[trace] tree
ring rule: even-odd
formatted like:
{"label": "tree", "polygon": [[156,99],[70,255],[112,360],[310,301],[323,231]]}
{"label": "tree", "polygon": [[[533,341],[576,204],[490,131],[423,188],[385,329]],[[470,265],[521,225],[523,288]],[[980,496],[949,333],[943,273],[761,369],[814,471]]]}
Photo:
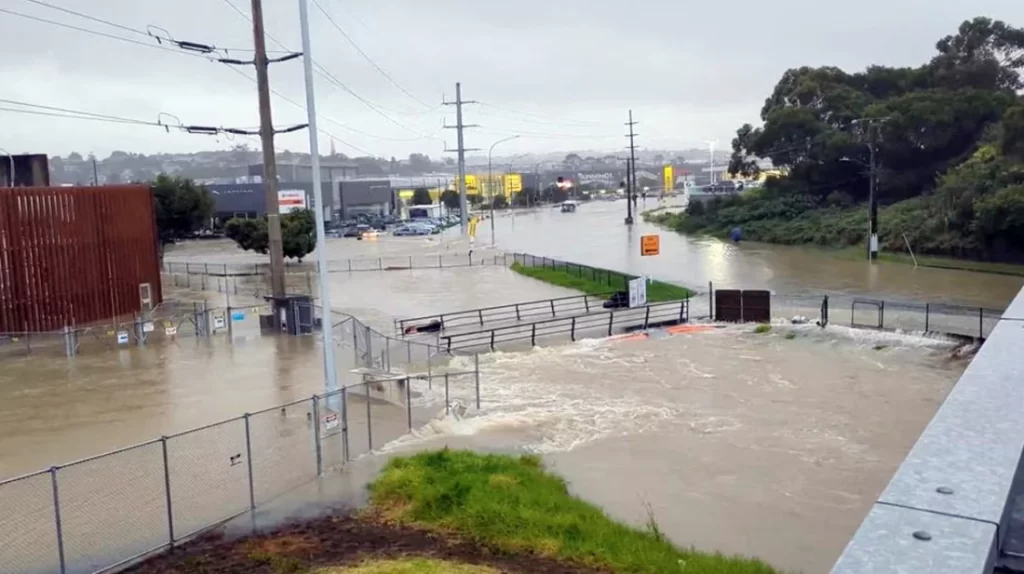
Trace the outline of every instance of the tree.
{"label": "tree", "polygon": [[494,209],[504,209],[508,207],[508,202],[507,198],[503,195],[499,195],[494,197],[492,201],[492,205]]}
{"label": "tree", "polygon": [[419,173],[427,173],[433,170],[433,164],[429,156],[424,154],[414,153],[408,157],[409,168],[414,172]]}
{"label": "tree", "polygon": [[460,196],[458,191],[448,189],[442,192],[440,199],[441,201],[447,209],[452,211],[460,209]]}
{"label": "tree", "polygon": [[431,205],[433,202],[429,190],[425,188],[418,188],[414,190],[411,200],[411,205]]}
{"label": "tree", "polygon": [[208,190],[189,179],[160,174],[151,184],[155,201],[156,222],[160,239],[162,244],[172,243],[176,240],[184,238],[198,231],[212,218],[214,210],[214,200]]}
{"label": "tree", "polygon": [[[303,258],[314,250],[316,246],[315,223],[313,211],[306,209],[293,211],[281,217],[283,253],[286,258],[297,259],[300,263]],[[233,218],[225,224],[225,234],[244,250],[264,254],[269,253],[269,239],[266,218],[254,219]]]}

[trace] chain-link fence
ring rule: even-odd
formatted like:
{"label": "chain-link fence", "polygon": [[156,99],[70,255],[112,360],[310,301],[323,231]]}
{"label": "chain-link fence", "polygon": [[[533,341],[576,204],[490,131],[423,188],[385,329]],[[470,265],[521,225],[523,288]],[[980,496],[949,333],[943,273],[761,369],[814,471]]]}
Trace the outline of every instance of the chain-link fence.
{"label": "chain-link fence", "polygon": [[[477,357],[451,357],[436,345],[386,336],[351,316],[333,313],[330,322],[335,345],[335,368],[340,381],[338,390],[158,439],[0,483],[0,573],[13,574],[45,572],[90,573],[124,564],[182,541],[202,531],[248,512],[315,479],[321,474],[399,438],[443,412],[462,412],[480,405],[479,366]],[[199,322],[212,326],[215,310],[205,309]]]}
{"label": "chain-link fence", "polygon": [[[433,254],[403,255],[327,260],[326,268],[329,273],[406,270],[415,269],[438,269],[489,265],[508,266],[512,261],[510,257],[503,253],[449,252]],[[268,263],[226,263],[191,261],[165,261],[162,266],[162,272],[166,274],[186,276],[207,276],[211,281],[213,277],[236,276],[254,276],[269,275],[270,267]],[[317,262],[285,263],[285,272],[291,274],[317,273],[319,268]]]}

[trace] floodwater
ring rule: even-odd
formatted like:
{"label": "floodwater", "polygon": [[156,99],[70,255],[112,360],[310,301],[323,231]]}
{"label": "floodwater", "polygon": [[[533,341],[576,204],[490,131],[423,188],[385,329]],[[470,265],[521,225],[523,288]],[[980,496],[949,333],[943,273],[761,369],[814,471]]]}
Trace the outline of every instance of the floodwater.
{"label": "floodwater", "polygon": [[678,544],[760,557],[779,567],[805,572],[827,571],[966,365],[949,359],[952,341],[832,327],[777,325],[770,334],[755,334],[749,325],[649,341],[594,340],[518,353],[494,353],[481,357],[484,408],[463,418],[441,418],[388,446],[389,452],[441,447],[542,453],[550,467],[567,478],[574,493],[605,508],[614,516],[642,526],[651,511],[662,530]]}
{"label": "floodwater", "polygon": [[[779,566],[810,572],[826,571],[966,364],[948,359],[954,343],[937,339],[828,327],[778,325],[770,334],[754,335],[748,326],[644,341],[593,340],[518,353],[492,353],[481,357],[482,411],[440,419],[385,449],[391,452],[443,445],[491,450],[538,452],[569,480],[575,492],[622,519],[643,523],[648,504],[662,529],[678,544],[760,556]],[[0,386],[0,479],[311,396],[322,391],[322,358],[317,339],[262,336],[252,315],[236,325],[230,341],[223,333],[208,343],[184,336],[145,348],[95,349],[71,360],[42,354],[3,359]],[[1008,299],[1019,279],[895,266],[866,274],[864,265],[799,251],[700,242],[662,232],[662,256],[640,259],[638,241],[642,223],[627,237],[617,203],[585,206],[577,214],[533,213],[497,221],[499,247],[640,272],[696,286],[711,279],[720,287],[757,287],[812,293],[824,289],[858,292],[876,288],[890,296],[944,298],[989,306]],[[392,332],[391,319],[575,293],[524,278],[499,266],[330,274],[333,308],[353,314],[383,332]],[[328,245],[330,259],[464,252],[469,246],[450,233],[438,238],[383,238],[378,241],[331,240]],[[183,245],[168,254],[168,261],[227,262],[259,260],[217,241]],[[233,306],[256,305],[259,278],[239,278],[243,287],[232,295]],[[168,296],[226,305],[224,293],[196,294],[170,286]],[[300,290],[305,279],[298,274],[288,279]],[[487,252],[485,230],[476,249]]]}
{"label": "floodwater", "polygon": [[[857,261],[841,258],[820,249],[748,243],[735,244],[714,239],[686,237],[645,222],[638,216],[632,228],[623,225],[627,203],[623,201],[583,204],[575,214],[564,214],[555,209],[534,210],[527,213],[501,215],[496,219],[494,243],[498,248],[642,274],[704,290],[710,281],[719,289],[766,289],[789,295],[819,295],[823,293],[868,296],[874,298],[982,306],[1002,310],[1024,285],[1024,278],[946,269],[920,268],[898,263]],[[660,234],[660,256],[640,256],[640,235]],[[481,245],[492,245],[489,225],[480,225],[478,241]],[[653,208],[658,204],[651,199],[645,208]]]}

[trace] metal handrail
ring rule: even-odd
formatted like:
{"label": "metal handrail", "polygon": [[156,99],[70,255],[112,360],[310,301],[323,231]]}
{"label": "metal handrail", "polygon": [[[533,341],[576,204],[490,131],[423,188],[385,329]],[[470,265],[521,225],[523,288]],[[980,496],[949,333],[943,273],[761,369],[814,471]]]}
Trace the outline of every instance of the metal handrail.
{"label": "metal handrail", "polygon": [[[442,329],[452,328],[464,324],[473,324],[484,325],[486,321],[506,320],[515,317],[518,321],[533,315],[523,313],[533,311],[535,307],[543,307],[546,313],[550,312],[552,317],[557,315],[556,304],[583,302],[585,308],[589,308],[591,298],[601,300],[615,293],[614,291],[604,293],[577,295],[554,298],[533,300],[524,302],[435,314],[425,316],[394,320],[397,334],[404,335],[407,326],[437,321],[441,323]],[[494,317],[492,312],[498,312],[500,316]],[[485,314],[492,315],[485,318]]]}
{"label": "metal handrail", "polygon": [[[596,313],[550,319],[450,335],[441,337],[442,343],[440,347],[450,352],[455,350],[486,346],[494,350],[498,343],[529,339],[534,346],[538,338],[558,334],[569,333],[572,340],[576,341],[576,334],[580,331],[599,328],[606,330],[607,336],[612,336],[616,326],[627,327],[622,323],[616,323],[614,318],[626,316],[624,323],[633,323],[633,326],[644,329],[657,325],[666,325],[684,323],[688,321],[689,300],[683,299],[627,309],[614,309]],[[644,310],[641,318],[639,309]]]}

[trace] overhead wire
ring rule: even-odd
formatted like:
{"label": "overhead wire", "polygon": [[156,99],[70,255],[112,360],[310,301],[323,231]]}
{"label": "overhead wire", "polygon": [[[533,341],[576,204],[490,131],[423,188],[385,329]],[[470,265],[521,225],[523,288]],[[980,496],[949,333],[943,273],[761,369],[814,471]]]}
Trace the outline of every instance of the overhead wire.
{"label": "overhead wire", "polygon": [[55,117],[66,117],[78,119],[86,119],[116,123],[127,123],[132,124],[165,127],[177,127],[155,121],[142,120],[106,114],[102,114],[60,107],[50,106],[0,98],[0,103],[25,107],[34,109],[27,110],[12,108],[5,108],[6,111],[39,115],[51,115]]}
{"label": "overhead wire", "polygon": [[372,59],[351,37],[331,16],[329,12],[322,6],[318,0],[311,0],[315,7],[324,15],[327,20],[344,39],[372,66],[395,87],[410,99],[432,111],[440,106],[432,106],[422,101],[400,84],[387,72]]}
{"label": "overhead wire", "polygon": [[[312,59],[314,73],[315,72],[368,107],[377,114],[389,122],[400,128],[420,137],[406,140],[398,139],[396,141],[416,141],[420,139],[434,139],[440,141],[439,138],[421,133],[387,115],[380,106],[363,97],[334,76],[320,63]],[[251,24],[253,18],[229,0],[221,0]],[[382,139],[395,139],[357,131],[346,125],[322,115],[325,119],[334,124],[365,135]],[[288,50],[286,45],[269,33],[264,31],[264,33],[269,40],[283,49]]]}
{"label": "overhead wire", "polygon": [[517,115],[532,116],[549,122],[547,123],[558,123],[573,124],[582,127],[596,127],[606,125],[601,122],[586,120],[575,120],[564,118],[560,118],[532,112],[520,111],[484,102],[477,102],[482,108],[491,108],[495,110]]}
{"label": "overhead wire", "polygon": [[[173,47],[160,45],[163,40],[174,42],[176,41],[171,37],[164,38],[154,34],[149,30],[145,30],[129,26],[57,5],[41,0],[21,0],[21,1],[60,12],[120,30],[155,40],[157,44],[142,42],[143,45],[177,51]],[[72,29],[78,31],[95,34],[109,38],[136,43],[140,41],[97,31],[22,13],[5,10],[6,12],[23,17]],[[236,48],[213,46],[218,50],[228,52],[252,52],[253,48]]]}
{"label": "overhead wire", "polygon": [[151,43],[81,27],[41,17],[26,14],[10,10],[4,8],[0,8],[0,13],[4,13],[23,18],[77,31],[124,42],[149,48],[206,59],[212,61],[214,60],[203,54],[184,51],[178,48]]}

